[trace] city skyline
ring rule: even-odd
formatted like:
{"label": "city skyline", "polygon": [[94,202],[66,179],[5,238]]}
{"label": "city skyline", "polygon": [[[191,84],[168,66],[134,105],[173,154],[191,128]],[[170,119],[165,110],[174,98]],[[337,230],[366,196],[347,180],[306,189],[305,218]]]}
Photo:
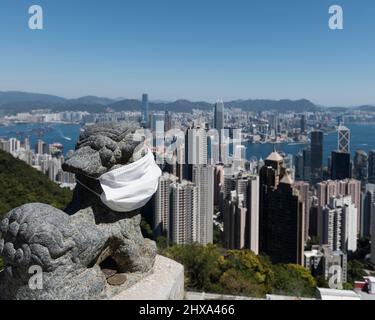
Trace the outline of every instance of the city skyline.
{"label": "city skyline", "polygon": [[78,3],[69,0],[62,3],[39,1],[44,11],[44,30],[30,31],[27,26],[29,1],[5,1],[7,9],[0,11],[0,26],[5,50],[0,53],[0,58],[7,63],[2,67],[1,90],[19,90],[31,92],[43,92],[66,97],[78,97],[92,94],[114,98],[125,96],[131,98],[139,97],[144,91],[157,99],[170,101],[180,99],[215,102],[218,97],[225,101],[250,98],[285,99],[308,99],[319,105],[336,106],[349,106],[375,103],[372,75],[375,67],[370,54],[373,50],[371,30],[375,27],[371,14],[375,6],[372,1],[363,1],[360,6],[346,0],[339,1],[344,11],[344,30],[330,30],[328,26],[330,1],[303,3],[292,0],[282,4],[276,1],[239,1],[235,7],[228,1],[199,3],[194,1],[153,3],[144,0],[136,3],[114,1],[93,5],[83,1]]}
{"label": "city skyline", "polygon": [[[375,5],[374,1],[228,0],[184,1],[122,0],[92,1],[4,0],[0,10],[1,61],[0,92],[0,272],[0,300],[145,300],[147,304],[137,315],[155,315],[160,313],[148,311],[150,301],[170,300],[375,300],[375,140],[371,133],[375,131],[374,51]],[[212,308],[198,304],[191,306],[191,315],[238,315],[236,303]],[[164,313],[172,315],[174,308],[156,307]]]}

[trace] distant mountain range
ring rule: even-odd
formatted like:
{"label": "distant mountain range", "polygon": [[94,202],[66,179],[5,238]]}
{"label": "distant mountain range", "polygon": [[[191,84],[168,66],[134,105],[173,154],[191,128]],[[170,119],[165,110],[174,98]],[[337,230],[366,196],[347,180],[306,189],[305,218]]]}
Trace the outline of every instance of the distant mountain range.
{"label": "distant mountain range", "polygon": [[[75,99],[68,99],[52,95],[31,93],[15,91],[0,92],[0,110],[6,113],[28,112],[33,109],[49,109],[54,111],[77,110],[92,112],[102,112],[111,110],[116,111],[139,111],[141,108],[141,101],[133,99],[112,99],[104,97],[90,96],[86,96]],[[296,112],[317,111],[324,108],[316,105],[310,101],[305,99],[297,100],[266,100],[258,99],[256,100],[238,100],[225,102],[226,108],[238,108],[247,111],[258,111],[273,110],[281,112],[290,111]],[[201,101],[195,102],[181,99],[173,102],[153,101],[149,103],[149,110],[159,111],[190,112],[194,109],[209,110],[213,109],[213,104]],[[364,111],[375,111],[375,106],[361,106],[355,108]],[[337,107],[329,109],[333,111],[344,111],[349,109]]]}

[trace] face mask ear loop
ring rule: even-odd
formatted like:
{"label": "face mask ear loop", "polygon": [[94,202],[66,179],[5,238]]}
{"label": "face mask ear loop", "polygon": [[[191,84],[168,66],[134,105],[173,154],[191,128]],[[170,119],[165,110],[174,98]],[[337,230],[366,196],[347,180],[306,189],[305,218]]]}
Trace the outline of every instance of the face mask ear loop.
{"label": "face mask ear loop", "polygon": [[[86,189],[94,194],[100,198],[101,196],[100,194],[96,192],[92,189],[90,188],[79,180],[79,179],[76,178],[76,180],[82,187],[86,188]],[[98,180],[100,179],[96,179],[94,180]]]}

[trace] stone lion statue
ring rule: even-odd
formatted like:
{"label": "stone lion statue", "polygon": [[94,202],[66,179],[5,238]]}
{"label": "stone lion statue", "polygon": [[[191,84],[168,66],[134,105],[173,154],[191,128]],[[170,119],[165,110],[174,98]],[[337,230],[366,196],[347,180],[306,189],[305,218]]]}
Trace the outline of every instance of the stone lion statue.
{"label": "stone lion statue", "polygon": [[[134,125],[111,124],[90,126],[81,134],[74,153],[69,156],[63,166],[64,171],[75,173],[77,178],[81,183],[76,186],[71,203],[62,211],[45,204],[27,204],[8,213],[0,223],[0,254],[4,262],[4,270],[0,275],[0,299],[100,299],[108,298],[135,283],[151,272],[156,257],[156,246],[153,241],[143,238],[140,227],[141,218],[140,209],[129,212],[115,212],[108,208],[95,193],[102,193],[101,186],[97,180],[101,175],[138,160],[144,156],[143,142],[133,138],[138,127]],[[102,266],[109,259],[115,266],[116,272],[125,276],[119,286],[109,284]],[[39,267],[42,272],[42,288],[36,289],[29,284],[33,275],[29,269],[34,266]]]}

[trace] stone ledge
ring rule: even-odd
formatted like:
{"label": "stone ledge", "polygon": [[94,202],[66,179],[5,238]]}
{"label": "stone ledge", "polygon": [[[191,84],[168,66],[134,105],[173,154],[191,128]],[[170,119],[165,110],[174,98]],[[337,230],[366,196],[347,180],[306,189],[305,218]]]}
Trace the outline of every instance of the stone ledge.
{"label": "stone ledge", "polygon": [[129,288],[114,296],[112,300],[184,300],[184,267],[180,264],[168,258],[158,255],[156,258],[153,273],[147,276]]}

